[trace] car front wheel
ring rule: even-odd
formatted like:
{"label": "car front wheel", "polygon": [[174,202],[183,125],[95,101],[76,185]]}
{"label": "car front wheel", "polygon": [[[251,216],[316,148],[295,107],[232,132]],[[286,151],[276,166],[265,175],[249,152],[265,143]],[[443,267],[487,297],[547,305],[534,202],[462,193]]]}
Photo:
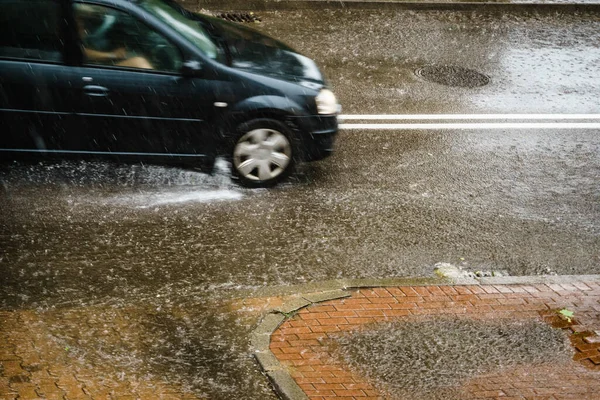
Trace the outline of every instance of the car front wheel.
{"label": "car front wheel", "polygon": [[233,148],[232,161],[233,176],[238,179],[242,185],[250,187],[268,187],[276,184],[289,175],[294,166],[294,149],[291,130],[281,122],[269,119],[257,119],[241,125],[238,129],[238,138]]}

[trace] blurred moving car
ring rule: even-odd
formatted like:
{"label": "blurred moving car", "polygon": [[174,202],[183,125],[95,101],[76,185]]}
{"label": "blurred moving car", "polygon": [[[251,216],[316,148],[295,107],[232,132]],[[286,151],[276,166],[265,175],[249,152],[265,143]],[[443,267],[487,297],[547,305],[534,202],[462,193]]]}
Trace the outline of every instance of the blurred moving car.
{"label": "blurred moving car", "polygon": [[278,41],[241,25],[190,12],[170,0],[0,0],[0,158],[9,159],[24,157],[111,157],[126,160],[184,164],[212,169],[216,156],[224,156],[232,162],[232,175],[247,187],[272,186],[287,176],[297,161],[320,160],[331,153],[337,129],[338,104],[315,63]]}

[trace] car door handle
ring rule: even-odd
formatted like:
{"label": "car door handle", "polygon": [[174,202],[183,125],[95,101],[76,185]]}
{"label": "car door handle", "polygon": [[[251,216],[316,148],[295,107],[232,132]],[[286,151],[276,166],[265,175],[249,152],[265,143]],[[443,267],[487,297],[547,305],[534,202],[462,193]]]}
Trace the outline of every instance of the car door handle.
{"label": "car door handle", "polygon": [[105,87],[94,85],[87,85],[83,87],[84,93],[89,96],[98,97],[104,97],[108,96],[109,92],[109,89]]}

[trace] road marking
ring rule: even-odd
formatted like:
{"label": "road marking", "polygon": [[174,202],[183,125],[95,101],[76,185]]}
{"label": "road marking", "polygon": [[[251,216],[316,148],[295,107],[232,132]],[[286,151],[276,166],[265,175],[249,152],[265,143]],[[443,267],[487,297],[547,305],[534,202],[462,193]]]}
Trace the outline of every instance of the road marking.
{"label": "road marking", "polygon": [[547,122],[545,123],[405,123],[385,124],[387,123],[373,124],[366,123],[364,124],[339,124],[339,129],[343,130],[362,129],[399,130],[424,130],[428,129],[432,130],[453,129],[459,130],[460,129],[600,129],[600,123],[557,123]]}
{"label": "road marking", "polygon": [[600,114],[388,114],[381,114],[379,115],[340,115],[337,117],[341,120],[431,120],[596,120],[600,119]]}
{"label": "road marking", "polygon": [[[338,115],[340,123],[339,129],[349,130],[354,129],[408,130],[432,130],[453,129],[457,130],[464,129],[600,129],[600,114],[367,114],[363,115],[357,114]],[[354,123],[346,123],[346,121],[361,121]],[[398,123],[388,121],[407,121]],[[383,121],[374,123],[366,121]]]}

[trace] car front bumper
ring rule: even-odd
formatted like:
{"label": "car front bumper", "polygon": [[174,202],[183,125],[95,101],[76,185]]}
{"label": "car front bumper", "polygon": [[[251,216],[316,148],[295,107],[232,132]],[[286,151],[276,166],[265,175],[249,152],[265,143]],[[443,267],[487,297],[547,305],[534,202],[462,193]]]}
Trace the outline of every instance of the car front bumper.
{"label": "car front bumper", "polygon": [[331,155],[334,149],[335,138],[338,132],[338,125],[337,116],[319,116],[292,117],[291,121],[301,132],[303,150],[302,155],[303,161],[315,161],[320,160]]}

